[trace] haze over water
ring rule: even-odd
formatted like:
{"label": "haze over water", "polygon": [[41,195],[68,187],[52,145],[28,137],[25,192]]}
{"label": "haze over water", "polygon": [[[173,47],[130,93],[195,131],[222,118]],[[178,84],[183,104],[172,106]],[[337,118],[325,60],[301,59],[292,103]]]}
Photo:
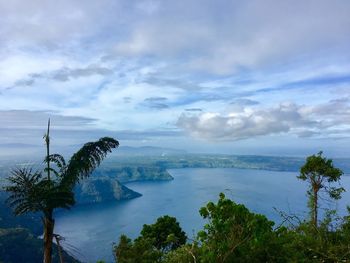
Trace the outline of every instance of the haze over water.
{"label": "haze over water", "polygon": [[[159,216],[168,215],[175,216],[190,239],[201,229],[205,222],[199,215],[199,209],[209,201],[217,201],[220,192],[224,192],[228,198],[245,205],[252,211],[263,214],[277,223],[281,223],[281,218],[275,210],[274,207],[282,211],[302,217],[307,215],[306,202],[306,190],[307,184],[296,179],[297,173],[289,172],[280,172],[246,169],[192,169],[175,169],[169,171],[174,178],[174,181],[158,182],[138,182],[126,184],[128,187],[144,195],[139,198],[127,201],[98,205],[76,207],[69,211],[62,212],[57,215],[56,226],[56,232],[66,238],[64,245],[66,250],[74,253],[79,259],[90,262],[100,260],[113,262],[112,249],[113,242],[117,242],[121,233],[133,238],[137,237],[144,224],[152,224]],[[350,199],[350,193],[346,192],[338,204],[339,210],[341,214],[345,212],[346,205]],[[350,189],[350,177],[344,176],[341,183],[345,189]],[[335,207],[334,203],[331,208]]]}

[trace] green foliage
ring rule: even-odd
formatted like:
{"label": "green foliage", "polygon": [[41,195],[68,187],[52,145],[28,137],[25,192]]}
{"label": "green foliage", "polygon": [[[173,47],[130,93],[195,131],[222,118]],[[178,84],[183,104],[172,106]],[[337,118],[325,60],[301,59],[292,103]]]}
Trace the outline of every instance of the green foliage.
{"label": "green foliage", "polygon": [[111,138],[105,137],[95,142],[91,142],[84,145],[77,153],[73,155],[67,166],[63,157],[58,154],[53,154],[46,157],[44,161],[52,163],[57,166],[55,168],[49,167],[43,171],[51,171],[56,177],[49,179],[40,172],[36,171],[34,172],[29,168],[20,168],[14,170],[8,180],[11,183],[3,189],[11,194],[7,200],[10,206],[14,208],[14,213],[18,215],[30,212],[43,212],[45,216],[50,216],[53,209],[60,208],[68,208],[75,204],[73,188],[80,178],[88,176],[100,163],[107,153],[119,145],[118,141]]}
{"label": "green foliage", "polygon": [[339,180],[341,175],[343,174],[341,170],[333,166],[333,161],[322,156],[323,152],[322,151],[315,155],[307,157],[306,162],[300,169],[300,176],[297,177],[302,180],[319,181],[323,184],[326,179],[329,182],[335,182]]}
{"label": "green foliage", "polygon": [[61,186],[58,182],[47,179],[42,173],[38,172],[33,173],[31,169],[23,168],[12,170],[12,174],[8,179],[11,184],[5,187],[5,191],[11,193],[7,200],[7,201],[10,206],[14,208],[14,214],[19,215],[30,212],[42,212],[46,215],[49,215],[53,208],[68,208],[74,204],[74,195],[70,190]]}
{"label": "green foliage", "polygon": [[198,260],[200,256],[200,249],[198,246],[197,242],[193,242],[195,243],[182,245],[182,246],[175,250],[171,251],[164,256],[164,260],[162,260],[166,263],[177,263],[181,262],[186,263],[194,263],[199,262]]}
{"label": "green foliage", "polygon": [[6,199],[8,198],[8,194],[4,191],[0,191],[0,228],[18,228],[18,227],[30,229],[33,234],[37,236],[41,235],[42,233],[42,221],[39,214],[37,213],[28,213],[18,216],[14,215],[14,214],[11,208],[6,203]]}
{"label": "green foliage", "polygon": [[142,230],[139,239],[150,239],[153,246],[160,250],[165,251],[173,250],[182,245],[186,243],[187,237],[185,233],[181,228],[179,224],[176,219],[177,218],[171,217],[166,215],[157,219],[156,223],[149,225],[144,225]]}
{"label": "green foliage", "polygon": [[290,252],[290,262],[348,262],[350,259],[349,246],[350,248],[350,239],[348,233],[342,229],[342,225],[335,228],[330,224],[334,223],[334,218],[331,216],[327,216],[320,224],[316,231],[313,225],[307,222],[299,225],[294,229],[288,229],[283,238],[289,240],[285,244],[284,249]]}
{"label": "green foliage", "polygon": [[121,236],[118,244],[114,248],[114,252],[119,263],[136,263],[161,262],[164,254],[177,248],[185,244],[187,238],[185,233],[181,228],[175,217],[164,216],[157,219],[156,223],[149,225],[144,225],[140,236],[133,241],[124,235]]}
{"label": "green foliage", "polygon": [[[167,240],[173,240],[166,225],[177,225],[174,218],[167,217],[159,218],[155,224],[149,226],[145,225],[143,229],[143,234],[133,241],[125,236],[121,236],[119,243],[114,249],[118,263],[154,262],[173,263],[197,263],[264,262],[350,262],[350,206],[349,215],[342,218],[338,218],[335,211],[328,211],[324,219],[316,230],[313,225],[308,222],[303,222],[294,227],[287,227],[283,226],[273,229],[274,223],[270,221],[264,216],[250,212],[246,207],[226,198],[224,194],[221,194],[217,203],[210,202],[200,209],[200,215],[209,221],[198,234],[197,239],[189,243],[176,246],[168,246]],[[157,243],[155,237],[159,238],[162,242]]]}
{"label": "green foliage", "polygon": [[117,148],[119,146],[119,142],[113,138],[105,137],[95,142],[90,142],[85,144],[78,152],[73,155],[67,165],[64,173],[62,177],[62,184],[68,185],[69,187],[73,188],[76,183],[81,179],[88,176],[92,173],[95,168],[99,166],[101,162],[107,154],[107,153],[111,152],[113,148]]}
{"label": "green foliage", "polygon": [[201,262],[232,262],[233,260],[236,262],[265,262],[273,260],[276,261],[276,251],[281,249],[275,241],[276,236],[272,229],[274,223],[268,220],[265,216],[252,213],[243,205],[237,204],[230,200],[225,198],[225,195],[221,193],[217,204],[210,202],[199,210],[202,217],[209,220],[209,223],[204,226],[204,230],[198,233],[198,238],[201,243],[202,255]]}
{"label": "green foliage", "polygon": [[119,244],[114,248],[114,252],[118,263],[147,263],[160,262],[162,256],[162,252],[156,249],[152,244],[152,240],[145,238],[140,238],[132,242],[127,236],[123,235],[120,238]]}
{"label": "green foliage", "polygon": [[317,153],[319,154],[307,157],[306,162],[300,169],[300,175],[296,178],[298,178],[309,183],[309,189],[307,193],[309,197],[308,205],[310,209],[311,221],[315,228],[318,224],[319,195],[319,193],[322,189],[331,198],[337,200],[341,198],[341,193],[346,190],[342,187],[336,187],[329,185],[332,183],[339,182],[340,178],[343,173],[340,169],[333,167],[333,161],[322,156],[322,152]]}

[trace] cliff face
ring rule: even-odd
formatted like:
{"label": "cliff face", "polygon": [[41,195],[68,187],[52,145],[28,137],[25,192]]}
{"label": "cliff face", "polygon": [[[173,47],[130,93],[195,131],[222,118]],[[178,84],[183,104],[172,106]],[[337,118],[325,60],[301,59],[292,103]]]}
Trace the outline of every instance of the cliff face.
{"label": "cliff face", "polygon": [[89,204],[106,202],[110,201],[125,200],[135,198],[142,195],[130,189],[123,185],[117,180],[105,177],[98,177],[96,178],[91,178],[84,180],[79,184],[75,188],[75,198],[77,204]]}

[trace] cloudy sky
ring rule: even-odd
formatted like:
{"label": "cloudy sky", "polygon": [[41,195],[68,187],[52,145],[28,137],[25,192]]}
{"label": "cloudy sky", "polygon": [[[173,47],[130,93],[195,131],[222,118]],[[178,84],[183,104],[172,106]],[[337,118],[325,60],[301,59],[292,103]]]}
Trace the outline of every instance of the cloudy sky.
{"label": "cloudy sky", "polygon": [[15,145],[42,145],[42,137],[48,116],[52,118],[53,142],[59,145],[75,145],[105,135],[117,137],[122,145],[139,146],[148,145],[181,148],[194,152],[217,152],[237,154],[258,154],[303,155],[323,150],[333,156],[350,156],[350,0],[269,1],[251,0],[144,1],[120,0],[63,0],[59,1],[37,0],[0,0],[0,144],[4,147]]}

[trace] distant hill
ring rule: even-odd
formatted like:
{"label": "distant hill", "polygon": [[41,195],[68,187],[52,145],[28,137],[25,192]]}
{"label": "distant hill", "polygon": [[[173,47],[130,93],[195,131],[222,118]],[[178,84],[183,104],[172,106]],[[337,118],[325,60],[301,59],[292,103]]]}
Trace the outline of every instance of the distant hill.
{"label": "distant hill", "polygon": [[[214,154],[193,154],[189,153],[181,154],[174,154],[150,155],[142,154],[141,150],[139,154],[131,155],[122,154],[116,155],[112,155],[97,169],[96,174],[100,174],[108,176],[113,176],[117,175],[117,179],[123,183],[136,180],[138,181],[147,180],[169,179],[164,172],[168,169],[185,168],[230,168],[257,169],[275,171],[285,171],[298,172],[300,168],[305,162],[306,158],[296,157],[267,156],[251,155],[236,155]],[[340,168],[346,175],[350,175],[350,158],[334,158],[333,160],[336,167]],[[139,169],[146,172],[138,174]]]}
{"label": "distant hill", "polygon": [[151,146],[136,147],[124,146],[120,146],[115,152],[116,155],[148,155],[155,156],[176,155],[185,154],[188,152],[184,150],[183,150],[168,148],[155,147]]}

